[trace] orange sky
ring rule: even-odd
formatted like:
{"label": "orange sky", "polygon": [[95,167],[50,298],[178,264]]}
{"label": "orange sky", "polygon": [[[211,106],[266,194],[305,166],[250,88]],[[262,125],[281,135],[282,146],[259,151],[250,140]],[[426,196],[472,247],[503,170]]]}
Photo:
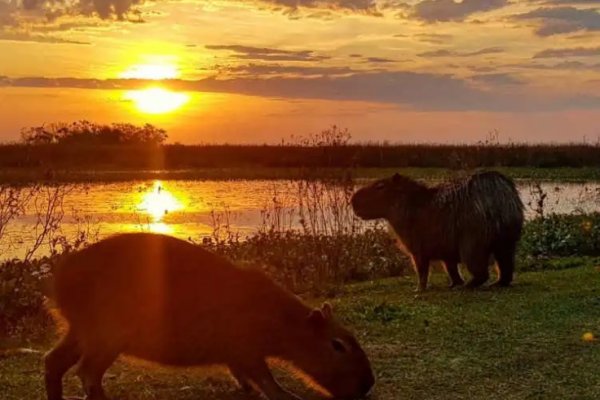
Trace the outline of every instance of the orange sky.
{"label": "orange sky", "polygon": [[407,142],[470,142],[485,139],[489,131],[497,128],[503,141],[597,141],[600,133],[600,9],[597,1],[581,0],[330,0],[158,0],[151,2],[124,0],[41,0],[24,3],[20,0],[0,0],[0,141],[17,140],[20,127],[52,122],[85,119],[101,122],[151,123],[169,130],[170,141],[188,143],[211,142],[271,142],[324,129],[332,123],[349,128],[356,140]]}

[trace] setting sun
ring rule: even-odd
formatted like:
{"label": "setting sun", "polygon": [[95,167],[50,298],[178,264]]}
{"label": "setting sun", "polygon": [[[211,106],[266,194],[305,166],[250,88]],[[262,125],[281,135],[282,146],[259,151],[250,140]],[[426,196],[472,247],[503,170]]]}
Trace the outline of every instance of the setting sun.
{"label": "setting sun", "polygon": [[125,99],[133,102],[139,111],[148,114],[162,114],[174,111],[186,104],[189,100],[189,95],[184,93],[170,91],[170,90],[158,87],[146,88],[148,89],[126,91],[124,97]]}

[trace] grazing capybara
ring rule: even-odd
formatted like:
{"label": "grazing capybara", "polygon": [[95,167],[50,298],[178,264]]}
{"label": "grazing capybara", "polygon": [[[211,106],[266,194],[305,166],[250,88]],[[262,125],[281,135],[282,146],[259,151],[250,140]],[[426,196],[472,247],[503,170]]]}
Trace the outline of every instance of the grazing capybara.
{"label": "grazing capybara", "polygon": [[105,372],[120,354],[173,366],[197,366],[220,365],[228,367],[232,375],[244,389],[257,389],[271,400],[299,399],[280,387],[273,377],[267,363],[268,359],[282,361],[309,378],[315,387],[334,397],[353,398],[362,396],[369,392],[374,382],[369,360],[352,334],[333,318],[330,306],[313,309],[274,283],[259,270],[238,268],[228,261],[193,244],[168,236],[145,233],[133,233],[111,237],[65,257],[55,270],[53,286],[53,298],[60,313],[69,325],[61,341],[45,356],[45,381],[48,400],[62,400],[62,377],[75,363],[88,400],[106,400],[101,381]]}
{"label": "grazing capybara", "polygon": [[418,291],[427,289],[430,262],[437,260],[444,262],[452,287],[465,284],[458,270],[458,263],[464,263],[472,276],[466,287],[477,287],[489,280],[489,264],[492,255],[496,260],[499,276],[496,285],[509,287],[513,278],[516,246],[520,238],[524,219],[522,202],[514,183],[508,178],[495,171],[475,173],[466,178],[430,187],[397,173],[391,178],[379,180],[357,191],[352,197],[352,205],[356,215],[365,220],[386,219],[397,236],[399,246],[412,257],[418,280]]}

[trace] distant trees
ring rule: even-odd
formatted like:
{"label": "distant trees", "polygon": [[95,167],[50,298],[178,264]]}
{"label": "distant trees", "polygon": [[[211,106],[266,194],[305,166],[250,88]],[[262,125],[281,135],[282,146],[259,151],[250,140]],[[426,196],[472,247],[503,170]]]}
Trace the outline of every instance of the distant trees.
{"label": "distant trees", "polygon": [[124,123],[115,123],[108,125],[103,125],[88,121],[83,120],[71,123],[56,123],[34,127],[25,128],[21,130],[22,141],[27,144],[34,145],[48,144],[99,145],[140,144],[155,145],[164,143],[167,138],[167,134],[165,130],[155,127],[151,124],[147,124],[140,126]]}

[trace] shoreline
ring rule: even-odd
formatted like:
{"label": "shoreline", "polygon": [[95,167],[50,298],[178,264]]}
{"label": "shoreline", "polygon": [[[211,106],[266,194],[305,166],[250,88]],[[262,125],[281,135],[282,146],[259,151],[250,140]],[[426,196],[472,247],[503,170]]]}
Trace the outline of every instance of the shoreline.
{"label": "shoreline", "polygon": [[[324,168],[316,169],[269,167],[237,167],[233,168],[208,168],[153,170],[46,170],[26,168],[5,168],[0,171],[0,184],[55,183],[100,183],[154,180],[188,180],[209,181],[232,180],[285,180],[338,178],[347,175],[349,170],[354,179],[378,179],[390,176],[397,172],[418,179],[433,181],[446,179],[464,173],[464,171],[442,168],[356,168],[351,170],[339,168]],[[499,171],[518,181],[565,182],[579,183],[590,182],[600,182],[600,167],[565,167],[557,168],[513,167],[491,167],[482,169]]]}

